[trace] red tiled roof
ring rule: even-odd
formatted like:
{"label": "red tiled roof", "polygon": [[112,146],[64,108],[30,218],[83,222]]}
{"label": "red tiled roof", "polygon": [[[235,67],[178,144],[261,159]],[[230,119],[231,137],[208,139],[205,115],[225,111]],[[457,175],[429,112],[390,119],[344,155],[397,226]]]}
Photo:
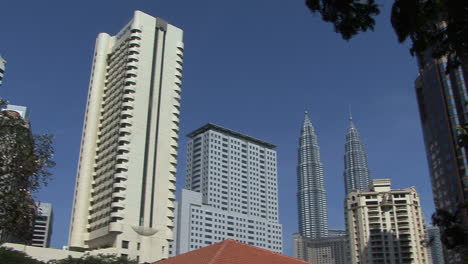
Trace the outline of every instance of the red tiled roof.
{"label": "red tiled roof", "polygon": [[234,240],[229,239],[218,243],[192,251],[167,259],[155,262],[152,264],[264,264],[311,264],[311,263],[264,249],[242,243]]}

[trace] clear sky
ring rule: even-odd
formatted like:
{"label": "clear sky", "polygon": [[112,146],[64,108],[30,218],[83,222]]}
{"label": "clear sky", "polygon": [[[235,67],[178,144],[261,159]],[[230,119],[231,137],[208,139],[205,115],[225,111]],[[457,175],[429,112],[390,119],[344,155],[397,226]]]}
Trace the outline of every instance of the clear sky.
{"label": "clear sky", "polygon": [[376,32],[363,34],[349,42],[343,41],[331,26],[309,12],[303,1],[265,0],[248,0],[226,1],[213,0],[129,1],[3,1],[0,11],[0,53],[8,61],[3,85],[0,89],[0,96],[15,104],[28,106],[33,132],[55,134],[56,163],[53,180],[35,196],[38,200],[53,203],[55,217],[52,245],[57,248],[67,243],[78,156],[94,43],[99,32],[117,33],[131,18],[135,9],[161,17],[184,30],[185,45],[179,162],[177,188],[182,188],[185,168],[186,134],[209,121],[276,144],[279,158],[279,182],[280,220],[284,228],[284,252],[292,255],[292,234],[297,232],[296,183],[296,170],[298,139],[305,109],[309,112],[317,133],[324,167],[328,200],[329,224],[331,228],[344,228],[343,201],[344,196],[343,163],[345,136],[348,125],[348,110],[351,105],[354,120],[366,147],[372,178],[391,178],[395,188],[416,187],[422,196],[424,212],[429,217],[434,209],[414,87],[417,70],[415,59],[410,56],[407,45],[399,45],[389,22],[390,2],[384,0],[383,13],[377,22]]}

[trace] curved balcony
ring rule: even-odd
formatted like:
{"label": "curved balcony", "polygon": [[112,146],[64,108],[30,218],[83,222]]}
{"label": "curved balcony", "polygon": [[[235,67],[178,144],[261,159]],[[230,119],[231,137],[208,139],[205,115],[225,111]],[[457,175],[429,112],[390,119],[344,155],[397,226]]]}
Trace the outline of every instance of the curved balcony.
{"label": "curved balcony", "polygon": [[119,154],[116,156],[116,160],[119,161],[127,161],[129,160],[129,156],[126,154]]}
{"label": "curved balcony", "polygon": [[123,127],[119,128],[119,130],[120,134],[122,132],[127,133],[131,133],[132,131],[130,127]]}
{"label": "curved balcony", "polygon": [[131,35],[129,42],[128,40],[128,44],[132,45],[135,44],[140,44],[141,37],[136,35],[132,36]]}
{"label": "curved balcony", "polygon": [[174,223],[173,220],[169,219],[167,219],[166,222],[166,226],[171,228],[174,227]]}
{"label": "curved balcony", "polygon": [[139,72],[135,69],[127,69],[126,72],[126,74],[132,74],[136,76],[138,73]]}
{"label": "curved balcony", "polygon": [[120,122],[118,123],[123,124],[130,124],[131,125],[132,124],[132,120],[128,118],[123,118],[125,119],[120,119]]}
{"label": "curved balcony", "polygon": [[114,184],[113,182],[113,186],[114,190],[115,188],[122,189],[126,189],[127,187],[127,185],[123,182],[115,182]]}
{"label": "curved balcony", "polygon": [[116,173],[114,176],[115,179],[127,180],[127,175],[124,173]]}
{"label": "curved balcony", "polygon": [[134,108],[134,103],[130,101],[126,102],[124,102],[122,103],[122,107],[127,107]]}
{"label": "curved balcony", "polygon": [[110,216],[113,217],[114,217],[118,218],[123,219],[125,215],[122,210],[120,210],[116,212],[111,212]]}
{"label": "curved balcony", "polygon": [[133,61],[129,62],[127,62],[126,65],[129,66],[133,67],[138,68],[138,63]]}
{"label": "curved balcony", "polygon": [[129,99],[134,100],[135,98],[133,94],[129,93],[130,94],[124,94],[123,97],[125,99]]}
{"label": "curved balcony", "polygon": [[128,144],[123,144],[125,145],[118,145],[117,150],[120,151],[124,151],[128,152],[130,149]]}
{"label": "curved balcony", "polygon": [[120,191],[118,192],[113,192],[112,194],[112,198],[126,198],[126,193],[124,191]]}
{"label": "curved balcony", "polygon": [[128,165],[126,164],[117,164],[116,163],[115,168],[118,169],[128,170]]}
{"label": "curved balcony", "polygon": [[139,61],[139,55],[135,54],[131,54],[127,56],[127,59],[133,59]]}
{"label": "curved balcony", "polygon": [[139,44],[134,44],[135,46],[129,48],[128,51],[130,52],[134,52],[139,53],[140,51]]}
{"label": "curved balcony", "polygon": [[123,136],[119,137],[119,142],[130,143],[130,138],[127,134],[126,136]]}
{"label": "curved balcony", "polygon": [[125,85],[131,85],[131,84],[135,85],[137,83],[137,79],[134,77],[126,77],[125,80]]}
{"label": "curved balcony", "polygon": [[121,116],[124,116],[133,117],[133,111],[131,110],[124,110],[122,111],[121,112]]}
{"label": "curved balcony", "polygon": [[125,208],[125,206],[123,202],[122,201],[118,201],[116,202],[112,202],[111,205],[112,208],[123,208],[121,209]]}

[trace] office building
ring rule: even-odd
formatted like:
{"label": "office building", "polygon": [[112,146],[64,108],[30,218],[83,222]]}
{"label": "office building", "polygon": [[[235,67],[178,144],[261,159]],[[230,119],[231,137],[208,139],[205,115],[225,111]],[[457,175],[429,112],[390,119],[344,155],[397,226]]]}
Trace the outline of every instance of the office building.
{"label": "office building", "polygon": [[0,87],[3,81],[5,71],[6,67],[6,60],[0,56]]}
{"label": "office building", "polygon": [[[430,175],[435,205],[436,209],[445,209],[452,213],[456,212],[460,203],[468,200],[468,156],[467,149],[457,145],[457,127],[465,124],[468,120],[468,114],[466,104],[468,97],[468,64],[465,63],[458,67],[446,72],[447,58],[435,59],[428,54],[419,55],[419,75],[415,83],[417,97]],[[447,263],[464,263],[460,255],[453,251],[446,251]],[[464,209],[458,214],[459,220],[468,230],[468,210]]]}
{"label": "office building", "polygon": [[443,247],[441,242],[440,231],[438,227],[436,226],[427,226],[426,230],[427,232],[428,250],[430,261],[431,264],[445,264],[443,252]]}
{"label": "office building", "polygon": [[347,256],[346,252],[347,244],[346,236],[342,235],[325,237],[312,239],[310,238],[303,237],[299,234],[293,234],[293,253],[295,258],[301,259],[311,263],[318,264],[347,264]]}
{"label": "office building", "polygon": [[187,147],[187,161],[185,187],[181,193],[177,209],[176,256],[226,239],[233,239],[251,245],[282,253],[282,226],[279,222],[277,172],[277,157],[274,144],[269,143],[214,124],[208,124],[188,134],[189,140]]}
{"label": "office building", "polygon": [[156,18],[136,10],[133,19],[114,36],[104,33],[98,34],[94,55],[82,136],[68,245],[71,250],[84,251],[96,251],[136,259],[140,262],[151,262],[168,257],[168,246],[173,237],[173,227],[177,154],[181,92],[181,82],[183,50],[182,31],[160,18]]}
{"label": "office building", "polygon": [[316,132],[306,111],[299,141],[297,174],[298,180],[298,191],[297,195],[299,219],[299,233],[302,237],[313,238],[325,237],[328,236],[328,217],[326,195],[324,183],[324,176],[323,165],[320,158],[320,152]]}
{"label": "office building", "polygon": [[34,222],[33,231],[33,235],[31,243],[32,246],[43,247],[50,247],[50,243],[52,234],[53,220],[53,216],[52,205],[49,203],[36,202],[36,216]]}
{"label": "office building", "polygon": [[370,181],[370,172],[368,166],[366,153],[358,131],[353,121],[351,115],[348,122],[350,122],[348,131],[346,137],[345,151],[344,160],[344,166],[345,168],[344,173],[345,189],[346,195],[354,190],[365,190],[369,187]]}
{"label": "office building", "polygon": [[348,245],[351,264],[403,263],[412,264],[428,264],[428,256],[425,238],[424,221],[419,196],[415,188],[399,189],[391,189],[390,179],[375,179],[371,184],[369,191],[356,190],[347,195],[345,205],[346,226],[348,237]]}

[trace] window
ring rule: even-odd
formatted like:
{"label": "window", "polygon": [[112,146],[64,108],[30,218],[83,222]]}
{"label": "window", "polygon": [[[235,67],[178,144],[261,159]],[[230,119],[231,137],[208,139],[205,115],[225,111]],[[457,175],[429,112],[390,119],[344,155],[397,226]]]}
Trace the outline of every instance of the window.
{"label": "window", "polygon": [[122,240],[122,248],[127,249],[129,248],[129,241]]}

